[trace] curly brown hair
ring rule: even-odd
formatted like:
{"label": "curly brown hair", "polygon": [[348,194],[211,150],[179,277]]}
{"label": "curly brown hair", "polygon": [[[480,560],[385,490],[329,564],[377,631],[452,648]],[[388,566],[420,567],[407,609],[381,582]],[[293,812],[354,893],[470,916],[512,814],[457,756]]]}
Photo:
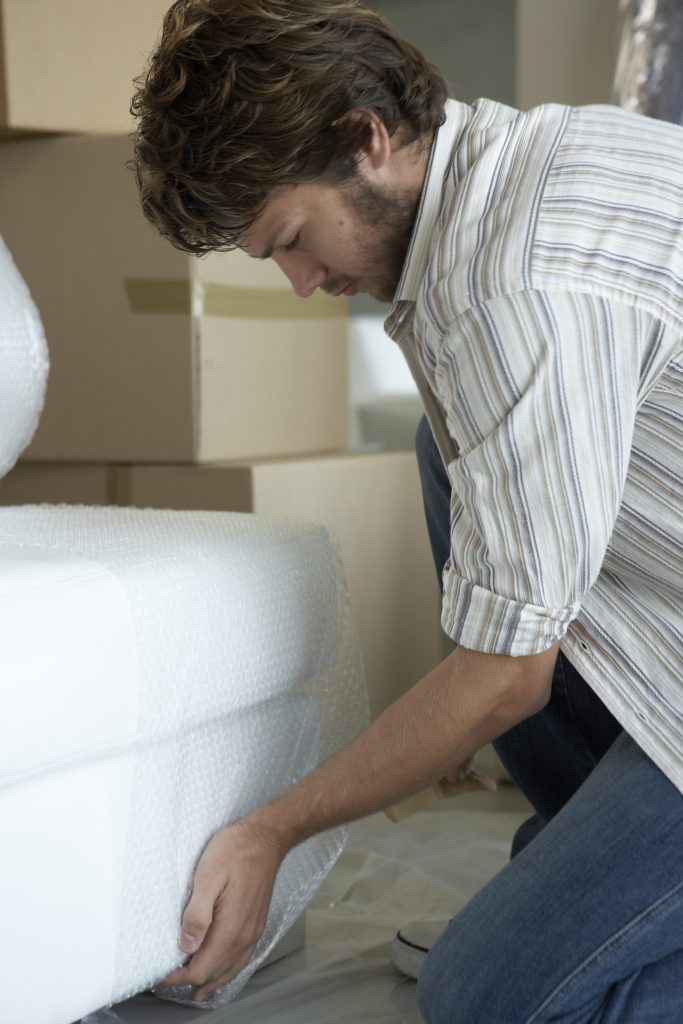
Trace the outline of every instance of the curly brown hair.
{"label": "curly brown hair", "polygon": [[177,248],[197,254],[232,249],[261,213],[270,193],[279,186],[317,181],[342,182],[356,174],[356,159],[370,131],[366,119],[344,117],[355,109],[375,111],[392,136],[399,129],[402,146],[427,137],[442,123],[448,91],[443,77],[416,48],[398,37],[385,20],[355,0],[177,0],[165,15],[161,39],[137,85],[130,110],[137,119],[133,165],[145,215]]}

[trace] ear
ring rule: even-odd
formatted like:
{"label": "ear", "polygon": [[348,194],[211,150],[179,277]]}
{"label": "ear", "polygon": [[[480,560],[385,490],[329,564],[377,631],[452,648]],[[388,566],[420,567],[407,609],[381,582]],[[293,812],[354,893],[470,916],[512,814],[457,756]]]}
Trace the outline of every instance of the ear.
{"label": "ear", "polygon": [[380,117],[373,111],[367,108],[356,108],[336,121],[334,125],[343,123],[358,124],[363,123],[367,128],[367,134],[363,145],[357,154],[358,164],[365,163],[367,167],[376,170],[382,169],[389,161],[392,151],[392,143],[386,127]]}

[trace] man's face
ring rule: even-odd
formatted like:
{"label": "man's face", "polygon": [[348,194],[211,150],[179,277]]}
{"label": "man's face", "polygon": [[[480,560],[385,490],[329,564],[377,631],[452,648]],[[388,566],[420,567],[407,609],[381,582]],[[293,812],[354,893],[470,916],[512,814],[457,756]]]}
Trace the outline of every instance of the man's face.
{"label": "man's face", "polygon": [[318,288],[332,295],[366,292],[383,302],[391,302],[397,289],[411,236],[418,203],[404,195],[390,195],[359,175],[351,181],[338,185],[316,183],[282,187],[273,193],[260,217],[244,237],[242,247],[251,256],[258,258],[272,257],[288,278],[297,296],[308,297]]}

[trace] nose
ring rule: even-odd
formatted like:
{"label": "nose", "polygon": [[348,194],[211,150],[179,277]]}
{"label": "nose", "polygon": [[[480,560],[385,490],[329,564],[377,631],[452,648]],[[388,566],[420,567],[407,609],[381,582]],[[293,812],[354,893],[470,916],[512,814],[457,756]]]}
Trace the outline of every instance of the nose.
{"label": "nose", "polygon": [[304,298],[310,297],[316,289],[324,283],[327,277],[327,270],[321,263],[305,253],[281,250],[273,253],[272,257],[289,280],[293,290],[297,296]]}

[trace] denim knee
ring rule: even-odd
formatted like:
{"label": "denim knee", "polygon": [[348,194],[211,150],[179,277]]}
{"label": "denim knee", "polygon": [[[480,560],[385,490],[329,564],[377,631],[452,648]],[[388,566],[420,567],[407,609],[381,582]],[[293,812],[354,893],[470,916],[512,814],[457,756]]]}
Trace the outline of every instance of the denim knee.
{"label": "denim knee", "polygon": [[[421,969],[417,987],[417,999],[419,1010],[427,1024],[472,1024],[471,1009],[467,1003],[466,994],[449,971],[445,972],[443,961],[428,955]],[[460,988],[461,998],[454,999],[452,994]],[[453,973],[458,973],[455,968]]]}
{"label": "denim knee", "polygon": [[438,994],[434,988],[435,982],[438,986],[438,978],[432,978],[432,972],[430,969],[430,958],[428,955],[421,968],[417,984],[417,1001],[420,1012],[427,1024],[437,1024],[439,1017],[435,1015],[435,1007],[438,1002]]}
{"label": "denim knee", "polygon": [[[492,906],[476,909],[476,895],[449,923],[446,929],[432,947],[421,968],[417,989],[417,998],[419,1009],[427,1024],[511,1024],[507,992],[502,978],[501,965],[496,953],[497,941],[500,937],[500,904],[497,900]],[[526,1020],[526,1016],[515,1017],[515,1021]]]}

